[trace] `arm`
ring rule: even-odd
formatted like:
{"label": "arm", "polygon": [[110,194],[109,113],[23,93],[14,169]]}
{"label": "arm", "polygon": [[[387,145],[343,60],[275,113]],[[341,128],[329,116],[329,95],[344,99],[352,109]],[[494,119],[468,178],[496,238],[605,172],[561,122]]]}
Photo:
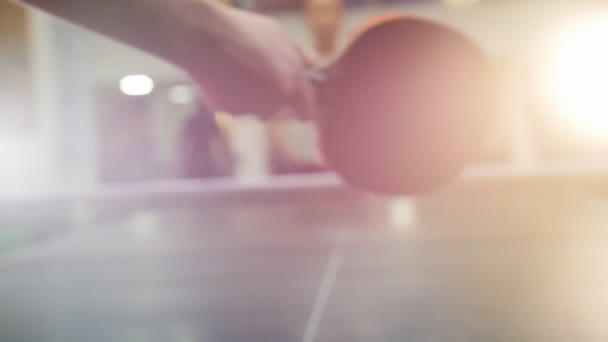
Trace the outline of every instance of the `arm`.
{"label": "arm", "polygon": [[195,41],[197,45],[211,45],[214,40],[219,38],[217,33],[221,27],[227,25],[226,10],[223,5],[211,0],[91,0],[19,0],[21,2],[35,7],[61,18],[161,57],[181,67],[186,67],[188,45]]}
{"label": "arm", "polygon": [[255,113],[261,115],[270,115],[284,105],[291,105],[307,116],[312,109],[312,85],[306,80],[305,71],[310,65],[300,50],[272,19],[224,6],[216,0],[17,0],[161,57],[184,69],[199,85],[206,96],[216,108],[237,113]]}

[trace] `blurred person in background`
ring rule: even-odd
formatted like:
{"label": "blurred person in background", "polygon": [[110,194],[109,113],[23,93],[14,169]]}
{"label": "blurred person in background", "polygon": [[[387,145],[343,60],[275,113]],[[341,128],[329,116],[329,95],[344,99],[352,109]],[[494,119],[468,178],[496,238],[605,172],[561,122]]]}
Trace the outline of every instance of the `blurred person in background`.
{"label": "blurred person in background", "polygon": [[[269,138],[271,149],[272,171],[277,174],[290,173],[313,172],[323,171],[321,157],[318,147],[318,133],[316,128],[313,124],[294,119],[289,114],[278,118],[269,123]],[[343,26],[345,13],[344,0],[305,0],[303,7],[303,16],[309,28],[313,41],[315,59],[320,65],[328,62],[337,55],[340,43],[339,39],[340,31]]]}
{"label": "blurred person in background", "polygon": [[289,106],[302,116],[310,116],[314,111],[314,88],[305,74],[312,64],[297,46],[273,19],[232,8],[215,0],[115,0],[93,1],[65,0],[20,0],[16,2],[31,5],[62,18],[156,55],[182,68],[197,82],[214,107],[237,114],[250,113],[273,115],[284,106]]}
{"label": "blurred person in background", "polygon": [[312,37],[317,57],[323,60],[327,60],[335,56],[338,51],[339,43],[339,37],[340,31],[343,26],[345,13],[344,0],[306,0],[304,4],[304,16]]}
{"label": "blurred person in background", "polygon": [[100,147],[101,151],[101,176],[104,182],[123,182],[156,179],[160,163],[155,150],[154,139],[151,134],[148,121],[149,103],[143,98],[125,98],[125,100],[102,115],[98,123],[101,127],[101,131],[107,134],[108,139],[104,139]]}
{"label": "blurred person in background", "polygon": [[232,154],[227,139],[222,132],[215,119],[213,112],[199,100],[193,116],[186,121],[182,135],[182,141],[180,150],[181,158],[181,167],[183,176],[187,178],[203,178],[224,177],[232,175],[232,169],[233,165]]}

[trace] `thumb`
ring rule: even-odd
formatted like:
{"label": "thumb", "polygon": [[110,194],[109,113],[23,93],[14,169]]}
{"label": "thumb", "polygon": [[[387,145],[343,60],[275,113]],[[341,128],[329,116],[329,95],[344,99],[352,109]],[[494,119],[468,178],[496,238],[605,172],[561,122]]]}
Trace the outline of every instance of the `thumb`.
{"label": "thumb", "polygon": [[297,117],[303,119],[311,120],[316,116],[318,108],[317,99],[317,90],[305,71],[304,70],[299,73],[297,87],[295,92],[293,95],[292,105]]}
{"label": "thumb", "polygon": [[312,71],[317,69],[317,66],[313,58],[307,53],[301,47],[294,43],[294,46],[299,56],[301,65],[298,73],[296,89],[293,95],[292,105],[297,117],[303,119],[313,119],[317,111],[317,89],[310,75]]}

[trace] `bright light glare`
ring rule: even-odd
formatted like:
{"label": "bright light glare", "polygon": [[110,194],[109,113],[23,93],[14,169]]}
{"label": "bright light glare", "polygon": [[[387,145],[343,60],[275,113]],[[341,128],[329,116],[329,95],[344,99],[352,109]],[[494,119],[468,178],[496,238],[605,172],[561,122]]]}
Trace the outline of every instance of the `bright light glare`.
{"label": "bright light glare", "polygon": [[154,81],[149,76],[145,75],[127,75],[122,78],[119,85],[120,89],[125,95],[134,96],[142,96],[150,94],[154,88]]}
{"label": "bright light glare", "polygon": [[160,234],[159,229],[159,224],[157,216],[153,213],[148,211],[139,211],[141,212],[136,212],[131,215],[130,220],[129,229],[133,237],[139,240],[143,240],[150,241],[158,239]]}
{"label": "bright light glare", "polygon": [[549,65],[547,84],[549,88],[549,95],[558,107],[559,111],[564,114],[567,121],[588,136],[595,139],[608,139],[608,43],[608,18],[604,19],[591,19],[564,31],[553,48],[551,61]]}
{"label": "bright light glare", "polygon": [[416,208],[414,203],[411,199],[400,197],[394,198],[389,201],[389,221],[391,226],[397,231],[405,231],[413,229],[414,225],[417,221],[417,215]]}
{"label": "bright light glare", "polygon": [[190,86],[186,85],[175,85],[169,89],[168,93],[168,97],[171,102],[177,104],[183,105],[188,104],[193,102],[195,98],[195,93],[194,89]]}
{"label": "bright light glare", "polygon": [[473,5],[479,2],[481,0],[443,0],[443,2],[449,6],[458,7],[464,7]]}

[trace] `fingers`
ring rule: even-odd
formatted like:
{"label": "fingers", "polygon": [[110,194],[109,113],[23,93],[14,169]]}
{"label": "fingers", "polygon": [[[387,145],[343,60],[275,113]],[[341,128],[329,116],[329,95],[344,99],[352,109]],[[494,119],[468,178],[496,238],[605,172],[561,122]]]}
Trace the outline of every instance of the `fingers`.
{"label": "fingers", "polygon": [[298,118],[310,120],[313,119],[317,112],[317,99],[315,87],[307,76],[305,70],[299,73],[298,85],[292,103],[293,108]]}
{"label": "fingers", "polygon": [[291,40],[293,49],[297,54],[299,61],[296,76],[296,87],[292,96],[291,106],[292,105],[297,117],[303,119],[313,119],[317,111],[317,101],[316,88],[309,75],[311,71],[316,69],[316,64],[313,59],[301,47]]}
{"label": "fingers", "polygon": [[290,39],[281,29],[277,23],[275,29],[282,41],[273,43],[274,46],[268,46],[268,50],[267,52],[270,56],[270,76],[273,77],[282,95],[287,97],[295,92],[298,86],[298,73],[302,65],[302,60],[299,53]]}
{"label": "fingers", "polygon": [[[299,58],[295,53],[290,56],[284,56],[284,58],[289,58],[289,61],[284,61],[283,65],[284,69],[279,71],[283,73],[280,75],[284,78],[283,82],[284,82],[282,89],[284,95],[288,97],[297,92],[300,85],[300,77],[299,75],[303,67],[302,63],[300,62]],[[295,51],[291,51],[292,53]]]}
{"label": "fingers", "polygon": [[305,50],[300,47],[297,43],[290,39],[291,42],[293,47],[297,54],[300,62],[305,69],[313,69],[317,67],[317,64],[314,58],[309,55]]}

